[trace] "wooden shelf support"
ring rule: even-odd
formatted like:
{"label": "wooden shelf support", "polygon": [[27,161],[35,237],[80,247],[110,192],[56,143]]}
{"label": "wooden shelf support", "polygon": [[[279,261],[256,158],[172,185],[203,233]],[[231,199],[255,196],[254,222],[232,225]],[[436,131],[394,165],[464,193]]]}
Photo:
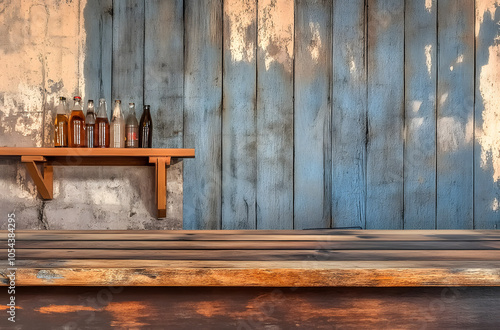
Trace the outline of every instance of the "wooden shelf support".
{"label": "wooden shelf support", "polygon": [[166,198],[167,168],[170,165],[171,157],[149,157],[149,162],[155,164],[155,198],[157,210],[157,218],[166,218]]}
{"label": "wooden shelf support", "polygon": [[[46,163],[47,159],[42,156],[21,156],[21,162],[24,163],[40,194],[43,199],[47,200],[51,200],[53,197],[53,167]],[[44,163],[42,165],[43,173],[41,173],[36,164],[40,162]]]}

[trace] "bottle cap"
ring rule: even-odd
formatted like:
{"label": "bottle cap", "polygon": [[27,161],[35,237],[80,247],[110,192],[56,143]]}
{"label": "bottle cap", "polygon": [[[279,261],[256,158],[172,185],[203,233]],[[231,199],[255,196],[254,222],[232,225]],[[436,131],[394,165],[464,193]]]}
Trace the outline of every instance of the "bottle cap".
{"label": "bottle cap", "polygon": [[80,101],[81,99],[81,97],[79,96],[74,96],[74,100],[77,101],[77,100]]}
{"label": "bottle cap", "polygon": [[129,103],[129,106],[135,106],[135,103]]}
{"label": "bottle cap", "polygon": [[121,103],[121,100],[115,100],[115,103]]}
{"label": "bottle cap", "polygon": [[66,98],[62,96],[58,98],[60,99],[58,100],[63,101],[64,100],[65,102]]}
{"label": "bottle cap", "polygon": [[144,105],[144,110],[150,110],[150,105]]}

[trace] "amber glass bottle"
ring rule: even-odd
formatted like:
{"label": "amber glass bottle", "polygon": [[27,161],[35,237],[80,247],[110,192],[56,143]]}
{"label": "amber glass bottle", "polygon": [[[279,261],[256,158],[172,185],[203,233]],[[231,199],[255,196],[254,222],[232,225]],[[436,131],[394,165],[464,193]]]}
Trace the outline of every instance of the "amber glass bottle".
{"label": "amber glass bottle", "polygon": [[68,118],[66,110],[66,97],[60,97],[54,127],[54,147],[68,147]]}
{"label": "amber glass bottle", "polygon": [[85,116],[82,109],[81,102],[81,97],[75,95],[74,100],[74,104],[71,110],[69,121],[69,136],[68,143],[69,147],[85,147]]}

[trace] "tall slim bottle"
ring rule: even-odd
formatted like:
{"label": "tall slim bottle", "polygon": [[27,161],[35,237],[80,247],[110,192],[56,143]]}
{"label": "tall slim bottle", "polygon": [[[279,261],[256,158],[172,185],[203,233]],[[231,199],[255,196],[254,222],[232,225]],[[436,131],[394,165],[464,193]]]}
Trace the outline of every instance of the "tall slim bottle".
{"label": "tall slim bottle", "polygon": [[115,100],[115,103],[111,122],[110,127],[110,144],[111,148],[125,148],[125,121],[122,114],[121,105],[121,100]]}
{"label": "tall slim bottle", "polygon": [[59,104],[58,104],[56,117],[54,125],[54,147],[68,147],[68,119],[66,107],[66,97],[60,97],[59,100]]}
{"label": "tall slim bottle", "polygon": [[94,109],[94,104],[93,100],[89,100],[88,103],[87,107],[87,111],[85,121],[85,129],[86,133],[85,146],[89,148],[93,148],[94,146],[95,133],[94,129],[95,127],[96,117]]}
{"label": "tall slim bottle", "polygon": [[135,111],[135,103],[129,103],[129,112],[126,118],[125,135],[126,135],[125,148],[139,148],[139,135],[138,133],[139,129]]}
{"label": "tall slim bottle", "polygon": [[68,143],[69,147],[85,147],[85,117],[82,109],[81,102],[81,97],[75,95],[74,100],[74,104],[71,110],[69,121],[69,134]]}
{"label": "tall slim bottle", "polygon": [[150,105],[144,105],[144,109],[140,120],[139,127],[139,148],[152,148],[152,140],[153,124],[151,119],[150,110]]}
{"label": "tall slim bottle", "polygon": [[99,148],[110,148],[110,126],[107,113],[107,108],[105,99],[101,98],[99,101],[99,106],[97,116],[95,123],[94,135],[94,147]]}

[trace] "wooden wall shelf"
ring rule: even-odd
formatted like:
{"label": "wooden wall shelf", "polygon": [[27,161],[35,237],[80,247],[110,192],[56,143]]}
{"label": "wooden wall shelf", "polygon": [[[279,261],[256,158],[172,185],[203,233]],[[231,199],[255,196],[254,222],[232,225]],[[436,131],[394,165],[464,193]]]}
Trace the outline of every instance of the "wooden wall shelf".
{"label": "wooden wall shelf", "polygon": [[[141,148],[137,149],[121,148],[35,148],[13,147],[0,147],[0,157],[13,157],[20,158],[20,161],[25,164],[27,169],[35,184],[42,198],[48,200],[53,199],[53,166],[155,166],[155,196],[157,208],[157,217],[162,218],[166,216],[166,190],[167,168],[170,164],[171,158],[195,158],[195,149],[159,149]],[[38,165],[41,165],[42,171],[39,170]]]}

